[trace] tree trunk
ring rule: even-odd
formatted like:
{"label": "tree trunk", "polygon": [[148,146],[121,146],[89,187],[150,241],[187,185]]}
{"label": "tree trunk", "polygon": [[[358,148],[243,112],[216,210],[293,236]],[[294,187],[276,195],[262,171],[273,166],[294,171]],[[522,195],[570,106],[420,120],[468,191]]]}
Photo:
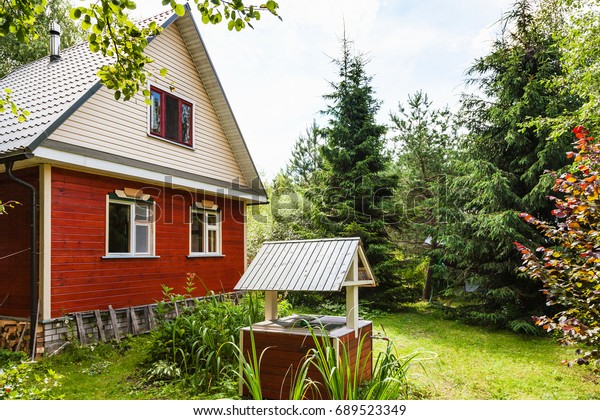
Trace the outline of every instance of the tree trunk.
{"label": "tree trunk", "polygon": [[430,257],[428,262],[426,276],[425,283],[421,299],[424,301],[429,301],[431,297],[433,283],[432,285],[432,258]]}

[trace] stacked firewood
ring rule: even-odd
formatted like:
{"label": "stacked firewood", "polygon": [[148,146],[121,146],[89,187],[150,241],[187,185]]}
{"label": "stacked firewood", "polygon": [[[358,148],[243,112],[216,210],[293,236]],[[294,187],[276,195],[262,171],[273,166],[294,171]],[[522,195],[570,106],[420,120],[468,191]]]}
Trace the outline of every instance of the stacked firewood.
{"label": "stacked firewood", "polygon": [[[0,320],[0,348],[16,351],[26,351],[29,347],[29,323],[25,321],[9,320]],[[40,325],[38,328],[38,348],[42,342],[43,329]]]}

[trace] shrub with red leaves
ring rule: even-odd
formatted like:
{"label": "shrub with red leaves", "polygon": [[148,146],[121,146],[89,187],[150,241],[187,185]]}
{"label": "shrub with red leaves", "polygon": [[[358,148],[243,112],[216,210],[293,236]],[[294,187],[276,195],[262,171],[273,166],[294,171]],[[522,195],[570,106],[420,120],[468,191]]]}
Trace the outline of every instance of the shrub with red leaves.
{"label": "shrub with red leaves", "polygon": [[556,219],[556,224],[551,224],[540,220],[526,213],[520,215],[523,220],[535,226],[548,238],[548,246],[541,246],[534,252],[519,243],[515,243],[523,258],[523,264],[520,269],[530,276],[543,282],[543,291],[546,296],[548,306],[557,305],[561,311],[552,317],[544,316],[535,318],[536,323],[548,331],[558,333],[563,344],[577,346],[577,358],[567,363],[587,364],[592,363],[600,367],[600,169],[600,142],[591,136],[583,126],[579,126],[572,130],[577,139],[574,152],[568,152],[568,157],[574,160],[568,172],[559,176],[554,173],[556,180],[553,190],[559,193],[560,197],[550,196],[556,205],[552,213]]}

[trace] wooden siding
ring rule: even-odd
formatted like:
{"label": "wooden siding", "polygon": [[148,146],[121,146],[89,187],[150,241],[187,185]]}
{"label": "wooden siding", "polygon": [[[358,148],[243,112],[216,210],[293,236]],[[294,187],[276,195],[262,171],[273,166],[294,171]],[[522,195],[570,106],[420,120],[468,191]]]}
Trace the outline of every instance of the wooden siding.
{"label": "wooden siding", "polygon": [[[176,25],[171,25],[148,46],[147,53],[156,60],[151,66],[159,80],[152,80],[153,84],[162,89],[169,91],[169,82],[173,82],[175,87],[173,93],[194,103],[193,139],[194,150],[147,135],[148,108],[141,94],[127,102],[115,101],[112,92],[103,87],[62,124],[50,137],[54,140],[134,159],[228,182],[239,178],[240,185],[247,185],[218,117]],[[164,66],[169,70],[166,80],[158,76],[158,70]]]}
{"label": "wooden siding", "polygon": [[[235,200],[205,196],[209,199],[213,199],[222,211],[222,245],[223,257],[188,258],[189,250],[189,207],[193,202],[202,200],[204,196],[200,193],[146,185],[140,182],[128,181],[62,169],[52,168],[52,283],[51,296],[53,317],[72,312],[107,308],[109,304],[116,308],[146,304],[162,299],[161,284],[175,287],[174,293],[185,293],[186,273],[196,273],[202,281],[196,281],[197,295],[204,295],[207,289],[217,292],[231,291],[244,270],[244,233],[243,203]],[[143,189],[145,193],[151,194],[156,203],[155,245],[157,258],[132,258],[104,259],[106,235],[106,198],[108,193],[124,188]]]}
{"label": "wooden siding", "polygon": [[[30,201],[29,190],[9,180],[6,174],[2,173],[0,177],[0,198],[4,201],[15,200],[23,204],[13,209],[9,209],[8,214],[0,215],[0,305],[0,316],[28,317],[30,306],[29,298],[30,266],[29,240],[30,230]],[[16,176],[37,187],[39,178],[38,167],[34,167],[13,172]]]}
{"label": "wooden siding", "polygon": [[[255,324],[252,331],[257,355],[264,354],[260,369],[260,374],[263,397],[267,399],[288,399],[293,376],[305,358],[310,349],[315,347],[314,341],[308,330],[303,333],[298,333],[298,329],[284,329],[265,331],[261,331],[260,324]],[[363,373],[362,381],[371,379],[372,371],[372,322],[364,321],[357,338],[352,330],[338,337],[334,337],[334,332],[330,335],[333,346],[338,339],[340,343],[340,353],[345,348],[352,367],[350,371],[354,372],[359,346],[362,343],[359,373]],[[252,355],[250,329],[245,327],[241,332],[243,346],[242,351],[246,356],[246,360],[251,360]],[[325,389],[320,386],[318,391],[313,389],[306,395],[306,399],[326,399]],[[317,383],[322,383],[322,376],[315,367],[311,365],[307,376]],[[249,395],[245,385],[242,391],[242,395]]]}

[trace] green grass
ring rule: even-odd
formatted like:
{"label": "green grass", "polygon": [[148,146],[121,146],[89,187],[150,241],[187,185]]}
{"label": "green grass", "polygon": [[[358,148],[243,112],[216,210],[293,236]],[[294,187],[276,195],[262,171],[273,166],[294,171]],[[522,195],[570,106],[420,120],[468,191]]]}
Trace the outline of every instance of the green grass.
{"label": "green grass", "polygon": [[[549,338],[529,336],[465,325],[457,321],[445,320],[428,305],[420,304],[408,308],[402,313],[380,316],[374,319],[374,330],[381,331],[382,324],[388,337],[394,340],[399,357],[417,352],[421,354],[409,369],[412,397],[432,399],[600,399],[600,376],[593,373],[590,368],[578,366],[570,368],[561,364],[561,360],[573,357],[573,350],[562,348]],[[92,350],[73,346],[62,354],[43,360],[39,365],[56,370],[62,377],[59,393],[67,399],[196,399],[237,398],[237,388],[235,382],[206,393],[195,392],[189,384],[182,381],[167,383],[148,384],[144,381],[145,369],[141,364],[144,358],[144,347],[148,341],[147,335],[125,340],[120,344],[102,344],[94,346]],[[384,349],[384,342],[376,340],[376,349]]]}
{"label": "green grass", "polygon": [[145,350],[149,336],[140,336],[126,339],[119,344],[114,343],[98,344],[91,347],[85,347],[74,345],[68,347],[66,351],[56,356],[42,360],[39,367],[53,369],[63,376],[56,394],[62,394],[64,399],[75,400],[180,399],[211,399],[229,397],[235,394],[237,384],[230,384],[209,394],[203,393],[197,393],[183,381],[149,384],[144,379],[146,369],[143,365]]}
{"label": "green grass", "polygon": [[[415,397],[433,399],[600,399],[600,376],[593,373],[589,367],[579,366],[569,367],[560,363],[565,359],[573,358],[574,350],[561,347],[550,338],[521,335],[506,331],[492,331],[481,327],[469,326],[457,321],[443,319],[427,305],[421,304],[409,308],[403,313],[380,317],[374,321],[374,329],[381,330],[381,323],[387,334],[396,344],[398,355],[405,355],[420,351],[420,361],[412,366],[409,375]],[[383,348],[382,344],[376,344],[376,348]]]}

